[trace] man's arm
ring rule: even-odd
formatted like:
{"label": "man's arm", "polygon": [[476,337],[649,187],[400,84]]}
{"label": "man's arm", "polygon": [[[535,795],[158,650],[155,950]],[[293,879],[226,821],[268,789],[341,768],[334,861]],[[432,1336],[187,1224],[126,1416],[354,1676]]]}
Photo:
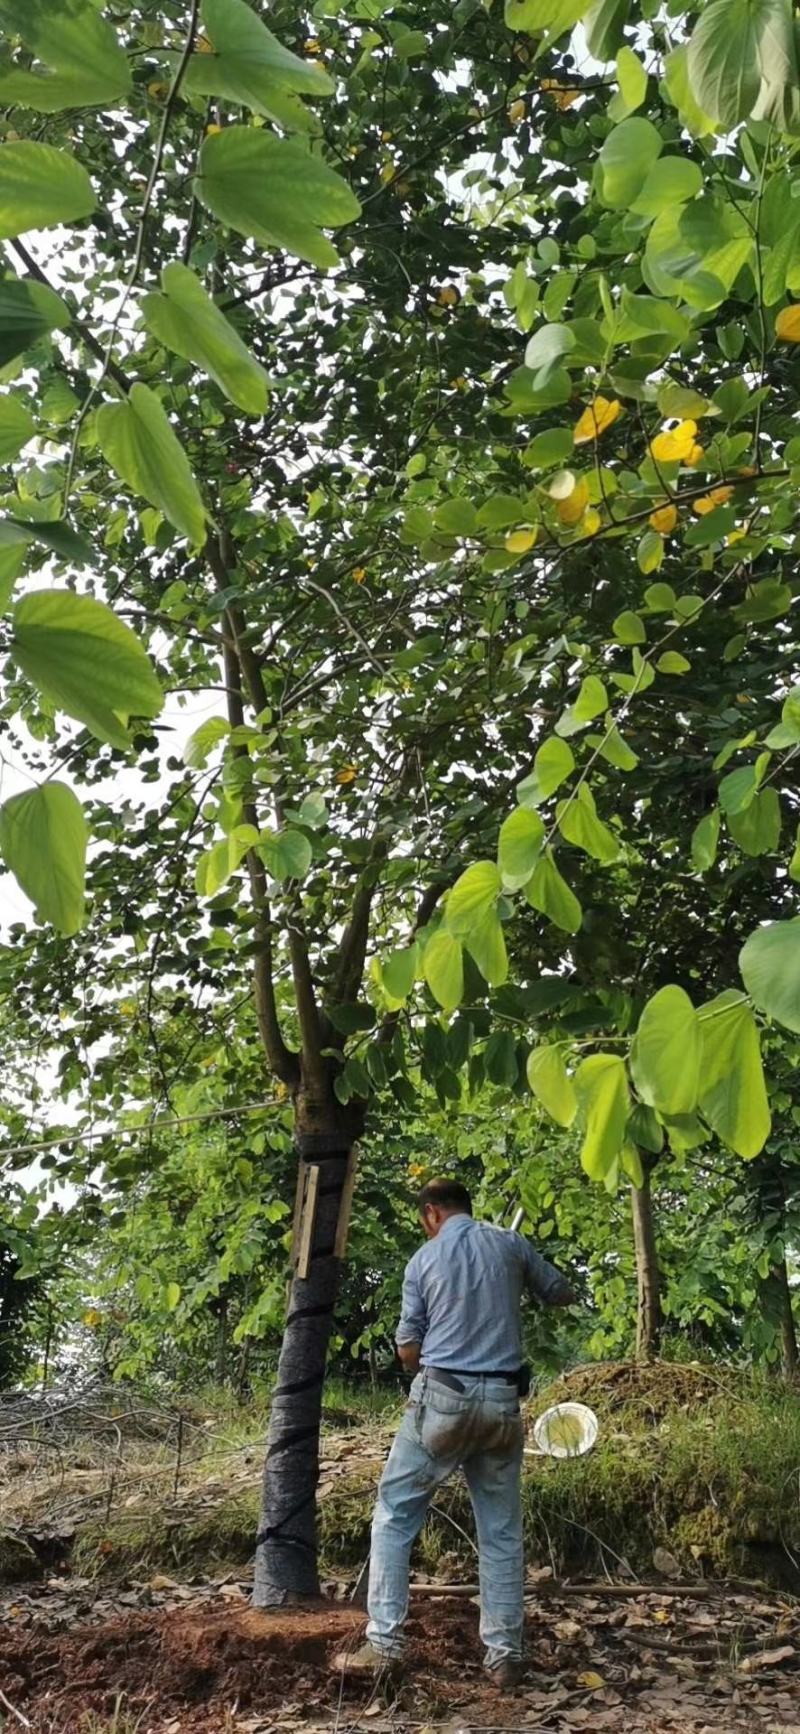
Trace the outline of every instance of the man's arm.
{"label": "man's arm", "polygon": [[523,1251],[523,1257],[526,1276],[526,1285],[532,1296],[547,1306],[567,1307],[576,1303],[577,1297],[573,1288],[567,1278],[537,1252],[522,1235],[517,1236]]}
{"label": "man's arm", "polygon": [[427,1327],[427,1313],[415,1266],[415,1259],[411,1259],[406,1269],[403,1282],[401,1315],[396,1334],[397,1353],[405,1373],[413,1377],[419,1370],[421,1349]]}

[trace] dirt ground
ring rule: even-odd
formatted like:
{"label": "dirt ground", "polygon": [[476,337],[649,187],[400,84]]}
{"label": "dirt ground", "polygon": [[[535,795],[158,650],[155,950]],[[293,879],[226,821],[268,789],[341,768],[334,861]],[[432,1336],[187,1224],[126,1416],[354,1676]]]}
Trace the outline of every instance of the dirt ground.
{"label": "dirt ground", "polygon": [[718,1591],[669,1595],[661,1590],[564,1592],[546,1585],[528,1607],[527,1680],[515,1695],[500,1696],[482,1676],[476,1608],[470,1599],[414,1598],[405,1681],[396,1689],[378,1690],[333,1673],[333,1656],[361,1640],[365,1616],[340,1602],[310,1612],[263,1614],[247,1607],[246,1586],[233,1582],[186,1587],[155,1579],[112,1597],[68,1583],[5,1596],[0,1607],[0,1727],[8,1734],[26,1726],[36,1734],[269,1734],[292,1725],[305,1729],[446,1730],[448,1734],[524,1728],[534,1734],[731,1734],[731,1730],[800,1734],[800,1604],[772,1596]]}

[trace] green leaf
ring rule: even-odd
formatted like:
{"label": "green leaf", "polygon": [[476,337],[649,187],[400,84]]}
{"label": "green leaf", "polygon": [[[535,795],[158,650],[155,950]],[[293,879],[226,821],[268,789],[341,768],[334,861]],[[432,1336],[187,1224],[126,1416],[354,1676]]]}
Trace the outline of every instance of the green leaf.
{"label": "green leaf", "polygon": [[759,1010],[788,1029],[800,1034],[800,916],[789,920],[769,923],[759,927],[751,934],[739,953],[739,966],[746,990]]}
{"label": "green leaf", "polygon": [[466,936],[482,921],[489,912],[493,912],[501,889],[500,873],[494,862],[486,860],[473,863],[458,878],[448,894],[445,907],[446,924],[451,933],[458,936]]}
{"label": "green leaf", "polygon": [[719,787],[719,799],[722,810],[728,816],[742,812],[753,802],[760,780],[756,765],[752,764],[743,766],[725,776],[721,781]]}
{"label": "green leaf", "polygon": [[612,712],[605,717],[606,732],[603,736],[597,735],[590,735],[586,737],[587,744],[598,751],[601,757],[618,769],[627,772],[635,769],[639,762],[638,756],[630,747],[613,722]]}
{"label": "green leaf", "polygon": [[644,1007],[631,1048],[630,1061],[631,1073],[638,1092],[645,1104],[667,1114],[678,1115],[692,1112],[697,1104],[700,1079],[700,1036],[697,1015],[689,997],[678,985],[668,985],[655,994]]}
{"label": "green leaf", "polygon": [[38,788],[10,798],[0,808],[0,853],[22,889],[34,904],[41,920],[50,921],[58,931],[68,936],[78,932],[84,917],[84,886],[87,831],[82,807],[74,793],[60,782],[47,782]]}
{"label": "green leaf", "polygon": [[781,815],[779,797],[774,788],[768,787],[758,791],[753,800],[743,811],[729,815],[727,821],[730,832],[738,846],[749,856],[756,857],[775,850],[779,845],[781,826]]}
{"label": "green leaf", "polygon": [[493,987],[501,986],[508,977],[508,960],[502,927],[494,908],[490,908],[477,923],[469,928],[464,941],[467,949],[487,983]]}
{"label": "green leaf", "polygon": [[620,1057],[604,1054],[595,1054],[582,1061],[574,1075],[574,1086],[584,1133],[581,1160],[584,1171],[593,1179],[603,1181],[619,1158],[624,1140],[630,1107],[628,1085],[624,1062]]}
{"label": "green leaf", "polygon": [[601,203],[613,209],[630,208],[663,147],[662,136],[652,124],[642,117],[633,116],[614,128],[605,140],[598,155],[596,169],[596,186]]}
{"label": "green leaf", "polygon": [[580,929],[582,918],[581,905],[565,881],[555,865],[551,852],[547,850],[537,863],[532,877],[525,888],[525,895],[531,905],[565,932],[574,933]]}
{"label": "green leaf", "polygon": [[438,1004],[447,1012],[454,1010],[463,998],[464,986],[463,952],[461,942],[445,929],[441,927],[427,942],[423,957],[423,972],[425,980]]}
{"label": "green leaf", "polygon": [[201,546],[206,538],[206,515],[202,500],[183,448],[157,395],[145,385],[136,382],[125,401],[104,404],[97,413],[95,424],[100,447],[110,466],[127,485],[157,508],[193,546]]}
{"label": "green leaf", "polygon": [[656,218],[662,211],[687,202],[701,191],[703,184],[701,168],[687,157],[665,156],[655,162],[631,206],[635,213]]}
{"label": "green leaf", "polygon": [[599,819],[594,798],[588,784],[583,783],[572,798],[558,804],[556,811],[556,816],[560,831],[565,840],[580,848],[604,865],[610,865],[619,859],[621,852],[619,841],[611,830]]}
{"label": "green leaf", "polygon": [[552,1044],[533,1049],[527,1061],[527,1078],[531,1090],[557,1124],[565,1128],[571,1125],[577,1112],[578,1105],[576,1093],[566,1071],[560,1049]]}
{"label": "green leaf", "polygon": [[200,152],[195,190],[200,201],[224,225],[269,247],[278,246],[324,270],[339,263],[337,252],[321,231],[353,222],[360,215],[361,205],[343,179],[297,141],[277,137],[263,129],[234,126],[206,138]]}
{"label": "green leaf", "polygon": [[417,970],[419,950],[415,942],[409,947],[395,951],[381,961],[380,972],[382,984],[390,997],[398,1002],[405,1000],[413,988]]}
{"label": "green leaf", "polygon": [[556,736],[551,736],[544,741],[535,754],[533,771],[517,786],[517,798],[522,806],[535,807],[550,796],[572,773],[575,767],[574,755],[567,742]]}
{"label": "green leaf", "polygon": [[692,94],[699,107],[728,129],[736,126],[749,115],[755,104],[760,84],[759,47],[759,14],[763,9],[761,0],[713,0],[702,13],[688,44],[687,71]]}
{"label": "green leaf", "polygon": [[648,79],[647,71],[643,63],[630,47],[625,45],[619,48],[616,63],[616,71],[621,95],[626,109],[630,114],[641,106],[647,93]]}
{"label": "green leaf", "polygon": [[63,425],[70,420],[79,407],[79,399],[64,376],[59,375],[52,381],[43,394],[39,408],[42,419],[56,425]]}
{"label": "green leaf", "polygon": [[664,419],[698,419],[708,414],[713,408],[708,398],[691,388],[679,385],[672,381],[668,381],[658,387],[656,398],[657,407]]}
{"label": "green leaf", "polygon": [[309,838],[301,831],[288,828],[275,832],[266,830],[259,833],[257,850],[272,876],[279,882],[295,879],[300,880],[306,876],[313,860],[313,849]]}
{"label": "green leaf", "polygon": [[66,152],[40,142],[21,140],[0,144],[0,239],[12,238],[33,230],[45,229],[71,223],[90,215],[97,205],[94,191],[86,169]]}
{"label": "green leaf", "polygon": [[708,871],[716,862],[720,827],[720,808],[715,807],[699,821],[693,832],[691,842],[691,855],[692,865],[695,871],[701,873]]}
{"label": "green leaf", "polygon": [[797,829],[793,853],[789,863],[788,870],[790,878],[796,883],[800,882],[800,822]]}
{"label": "green leaf", "polygon": [[555,726],[557,736],[565,737],[576,733],[589,724],[597,715],[606,710],[608,700],[605,686],[598,677],[591,675],[583,679],[576,701],[562,713]]}
{"label": "green leaf", "polygon": [[576,341],[574,334],[567,325],[560,323],[542,325],[528,341],[525,352],[525,366],[536,375],[535,386],[544,385],[557,367],[562,357],[574,350]]}
{"label": "green leaf", "polygon": [[[662,535],[651,529],[647,529],[640,539],[637,548],[637,563],[643,574],[647,575],[659,569],[663,561],[665,544]],[[634,620],[639,617],[633,615],[626,615],[622,618]],[[628,638],[621,642],[642,642],[642,639],[636,640]]]}
{"label": "green leaf", "polygon": [[630,1140],[638,1147],[643,1148],[652,1154],[660,1154],[664,1146],[664,1131],[660,1120],[652,1108],[642,1103],[636,1103],[628,1120],[627,1133]]}
{"label": "green leaf", "polygon": [[69,590],[31,591],[20,599],[14,610],[12,648],[16,661],[35,687],[55,705],[86,725],[97,738],[125,748],[130,744],[127,732],[130,717],[154,718],[163,708],[163,693],[148,656],[137,636],[104,604]]}
{"label": "green leaf", "polygon": [[65,329],[71,322],[71,315],[64,302],[52,289],[33,280],[9,277],[0,281],[0,366],[5,366],[55,329]]}
{"label": "green leaf", "polygon": [[166,1286],[164,1293],[165,1304],[169,1312],[175,1311],[180,1301],[182,1291],[180,1285],[175,1281],[171,1281]]}
{"label": "green leaf", "polygon": [[572,454],[574,447],[573,431],[569,428],[552,428],[536,435],[525,450],[523,460],[526,466],[532,469],[547,469],[564,463]]}
{"label": "green leaf", "polygon": [[49,71],[22,69],[6,64],[0,71],[0,102],[4,107],[17,106],[51,114],[72,107],[108,106],[127,95],[132,82],[127,59],[111,27],[99,14],[92,0],[69,0],[56,5],[29,4],[29,0],[2,0],[0,7],[0,26],[7,38],[19,37]]}
{"label": "green leaf", "polygon": [[704,112],[696,100],[690,78],[688,56],[688,44],[683,43],[667,55],[664,62],[664,80],[670,100],[675,106],[687,131],[695,137],[703,137],[715,131],[715,124],[712,118]]}
{"label": "green leaf", "polygon": [[591,56],[602,63],[614,58],[622,42],[624,29],[630,12],[630,0],[595,0],[584,19],[588,50]]}
{"label": "green leaf", "polygon": [[758,1033],[752,1013],[746,1001],[734,991],[727,990],[701,1009],[699,1016],[701,1035],[701,1079],[700,1112],[721,1140],[746,1160],[756,1156],[764,1146],[770,1130],[770,1116],[763,1074]]}
{"label": "green leaf", "polygon": [[645,600],[648,610],[653,613],[673,613],[676,601],[676,595],[671,586],[665,583],[657,583],[648,587],[645,593]]}
{"label": "green leaf", "polygon": [[36,432],[35,422],[28,409],[18,396],[5,394],[0,397],[0,464],[6,464],[15,458]]}
{"label": "green leaf", "polygon": [[535,34],[549,33],[555,38],[571,28],[582,15],[586,7],[586,0],[505,0],[505,23],[511,31],[525,31]]}
{"label": "green leaf", "polygon": [[204,721],[190,737],[184,750],[184,763],[191,768],[203,768],[215,746],[230,734],[230,723],[222,717],[212,717]]}
{"label": "green leaf", "polygon": [[638,1189],[642,1187],[645,1179],[644,1170],[639,1152],[634,1143],[626,1142],[623,1146],[620,1157],[621,1164],[626,1175],[633,1185]]}
{"label": "green leaf", "polygon": [[201,856],[197,864],[195,882],[199,896],[212,897],[219,891],[238,868],[250,848],[257,844],[260,835],[252,825],[238,825]]}
{"label": "green leaf", "polygon": [[621,644],[628,645],[641,644],[646,642],[647,635],[645,627],[639,615],[630,610],[626,610],[616,617],[612,625],[613,634]]}
{"label": "green leaf", "polygon": [[525,884],[530,877],[542,848],[545,835],[545,827],[538,814],[521,805],[505,820],[500,830],[498,846],[498,865],[504,888],[514,892]]}
{"label": "green leaf", "polygon": [[465,536],[474,535],[479,528],[477,511],[473,503],[464,497],[454,497],[443,502],[436,510],[434,519],[436,527],[450,535]]}
{"label": "green leaf", "polygon": [[142,305],[144,322],[148,330],[164,346],[198,365],[214,380],[229,399],[247,414],[258,416],[265,414],[268,398],[268,382],[266,372],[253,357],[232,326],[210,298],[194,273],[175,260],[165,266],[161,273],[162,292],[145,295]]}
{"label": "green leaf", "polygon": [[31,521],[10,517],[0,518],[0,548],[25,547],[39,540],[59,558],[74,565],[83,566],[93,563],[94,556],[91,548],[67,521],[62,519],[51,521]]}
{"label": "green leaf", "polygon": [[662,652],[655,665],[658,671],[667,675],[682,675],[690,671],[691,667],[689,660],[680,653],[675,651]]}
{"label": "green leaf", "polygon": [[203,0],[202,19],[214,52],[194,53],[184,75],[183,89],[195,95],[222,97],[228,103],[241,104],[291,130],[308,130],[310,119],[298,98],[302,95],[324,97],[334,93],[335,85],[321,66],[300,58],[282,45],[245,0]]}

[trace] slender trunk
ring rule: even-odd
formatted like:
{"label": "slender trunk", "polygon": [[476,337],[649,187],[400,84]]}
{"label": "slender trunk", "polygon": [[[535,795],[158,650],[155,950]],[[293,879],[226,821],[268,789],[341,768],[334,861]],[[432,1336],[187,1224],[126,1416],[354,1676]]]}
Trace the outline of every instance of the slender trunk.
{"label": "slender trunk", "polygon": [[786,1261],[784,1257],[780,1262],[772,1266],[770,1273],[777,1297],[781,1353],[781,1368],[784,1378],[793,1379],[797,1376],[800,1358]]}
{"label": "slender trunk", "polygon": [[317,1556],[315,1497],[319,1476],[319,1438],[325,1365],[339,1283],[340,1261],[333,1253],[350,1143],[342,1129],[296,1135],[298,1158],[319,1167],[316,1215],[308,1277],[293,1277],[270,1415],[260,1523],[257,1537],[253,1603],[259,1607],[273,1607],[320,1595]]}
{"label": "slender trunk", "polygon": [[217,1318],[215,1368],[215,1381],[218,1387],[223,1387],[226,1381],[227,1365],[227,1345],[228,1303],[227,1296],[223,1294],[219,1298],[217,1305]]}
{"label": "slender trunk", "polygon": [[650,1175],[646,1168],[642,1187],[631,1186],[631,1203],[637,1279],[637,1309],[636,1360],[649,1360],[657,1354],[660,1346],[662,1323],[660,1288],[660,1275],[653,1214]]}

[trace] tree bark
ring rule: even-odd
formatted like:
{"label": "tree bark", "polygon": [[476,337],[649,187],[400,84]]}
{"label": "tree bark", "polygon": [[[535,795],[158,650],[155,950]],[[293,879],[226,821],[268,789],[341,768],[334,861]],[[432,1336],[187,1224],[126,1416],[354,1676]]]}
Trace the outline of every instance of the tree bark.
{"label": "tree bark", "polygon": [[800,1357],[786,1261],[785,1256],[779,1263],[772,1266],[770,1274],[775,1287],[777,1297],[781,1352],[781,1369],[785,1379],[795,1379],[800,1365]]}
{"label": "tree bark", "polygon": [[315,1496],[319,1477],[319,1438],[325,1366],[340,1278],[340,1262],[333,1253],[348,1156],[353,1140],[331,1114],[331,1130],[308,1133],[298,1130],[296,1141],[298,1158],[319,1166],[318,1200],[308,1277],[293,1277],[270,1416],[253,1589],[253,1605],[268,1608],[317,1597],[320,1593],[317,1557]]}
{"label": "tree bark", "polygon": [[642,1187],[631,1186],[631,1204],[637,1279],[637,1309],[636,1360],[648,1360],[656,1355],[660,1347],[662,1324],[660,1273],[654,1223],[650,1175],[646,1167]]}

